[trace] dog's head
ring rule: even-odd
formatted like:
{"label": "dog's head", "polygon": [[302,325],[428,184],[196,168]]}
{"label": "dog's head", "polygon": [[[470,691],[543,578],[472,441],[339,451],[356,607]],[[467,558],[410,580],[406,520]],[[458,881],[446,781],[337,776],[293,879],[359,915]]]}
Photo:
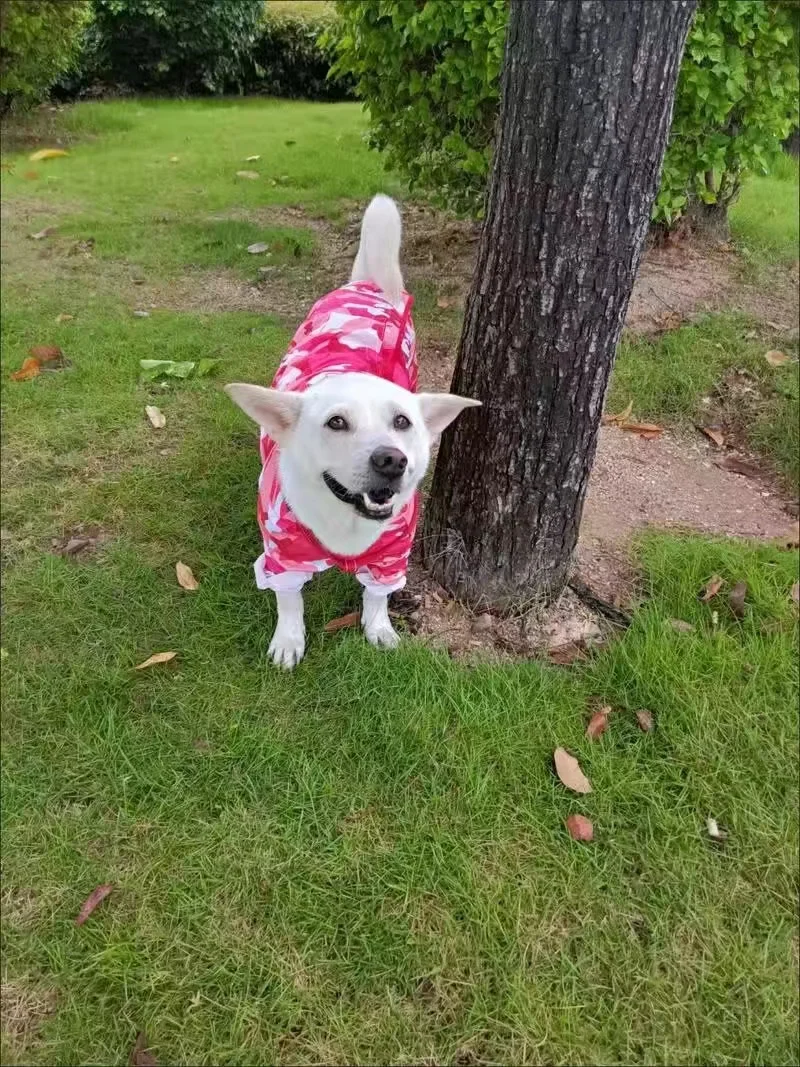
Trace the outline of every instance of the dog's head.
{"label": "dog's head", "polygon": [[413,394],[395,384],[371,375],[348,372],[321,379],[301,394],[236,383],[225,387],[230,397],[275,440],[309,487],[325,486],[336,499],[352,507],[362,517],[382,521],[392,517],[406,504],[426,472],[432,442],[465,407],[476,406],[481,402],[449,394]]}

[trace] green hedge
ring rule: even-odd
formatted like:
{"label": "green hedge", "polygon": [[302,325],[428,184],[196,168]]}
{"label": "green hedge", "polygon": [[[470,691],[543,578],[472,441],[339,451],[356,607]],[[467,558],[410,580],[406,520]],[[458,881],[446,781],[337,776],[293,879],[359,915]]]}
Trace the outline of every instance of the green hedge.
{"label": "green hedge", "polygon": [[62,99],[113,92],[204,93],[212,92],[241,93],[316,100],[340,100],[355,97],[355,80],[348,74],[328,78],[334,58],[334,45],[326,43],[336,16],[332,8],[320,3],[315,11],[264,7],[262,0],[95,0],[96,18],[86,34],[78,70],[60,79],[54,93]]}
{"label": "green hedge", "polygon": [[220,92],[242,83],[245,67],[261,24],[263,4],[260,0],[94,0],[95,19],[87,40],[87,73],[105,82],[138,90],[182,93]]}
{"label": "green hedge", "polygon": [[277,9],[274,13],[268,8],[251,54],[251,66],[246,79],[245,92],[282,97],[316,100],[340,100],[355,97],[355,79],[346,74],[328,77],[336,55],[333,45],[325,43],[335,17],[334,13],[320,4],[318,14],[284,12]]}

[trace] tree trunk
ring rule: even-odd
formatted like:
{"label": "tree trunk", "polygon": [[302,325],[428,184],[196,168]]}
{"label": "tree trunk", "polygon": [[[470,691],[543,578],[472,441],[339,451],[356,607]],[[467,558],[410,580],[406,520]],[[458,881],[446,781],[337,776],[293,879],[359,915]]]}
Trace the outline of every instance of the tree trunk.
{"label": "tree trunk", "polygon": [[718,242],[724,243],[730,241],[730,229],[728,213],[729,202],[720,200],[714,203],[707,204],[698,199],[690,198],[687,208],[687,215],[693,230],[700,236]]}
{"label": "tree trunk", "polygon": [[471,603],[504,607],[557,596],[566,583],[577,536],[610,370],[647,231],[670,125],[675,83],[695,1],[645,2],[638,0],[512,0],[504,69],[500,127],[476,269],[468,299],[452,391],[482,400],[484,407],[458,420],[444,435],[425,517],[423,551],[427,564],[446,588]]}

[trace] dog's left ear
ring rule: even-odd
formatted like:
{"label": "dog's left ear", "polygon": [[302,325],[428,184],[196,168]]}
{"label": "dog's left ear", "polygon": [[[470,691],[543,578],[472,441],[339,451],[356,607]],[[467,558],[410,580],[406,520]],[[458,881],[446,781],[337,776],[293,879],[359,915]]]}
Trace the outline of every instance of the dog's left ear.
{"label": "dog's left ear", "polygon": [[243,383],[234,383],[225,386],[225,390],[233,401],[249,416],[265,430],[269,436],[279,444],[283,442],[293,429],[299,416],[302,403],[302,394],[286,392]]}
{"label": "dog's left ear", "polygon": [[464,408],[482,406],[480,401],[451,394],[424,393],[416,395],[418,400],[426,427],[432,436],[439,435],[458,415]]}

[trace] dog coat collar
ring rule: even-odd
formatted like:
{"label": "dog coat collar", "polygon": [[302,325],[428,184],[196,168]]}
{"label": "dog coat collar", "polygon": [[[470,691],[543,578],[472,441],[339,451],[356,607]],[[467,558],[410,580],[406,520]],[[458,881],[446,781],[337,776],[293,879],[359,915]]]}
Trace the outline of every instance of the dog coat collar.
{"label": "dog coat collar", "polygon": [[[273,388],[301,393],[327,375],[355,372],[373,374],[415,393],[418,373],[414,330],[411,318],[412,297],[405,293],[397,307],[373,284],[357,281],[321,297],[297,331],[274,377]],[[356,557],[341,557],[327,550],[295,516],[282,493],[278,469],[279,447],[262,429],[260,445],[262,464],[258,495],[258,518],[265,549],[255,564],[257,586],[280,591],[299,589],[313,574],[334,567],[355,575],[365,588],[386,594],[405,586],[406,572],[419,512],[417,493],[367,551]]]}

